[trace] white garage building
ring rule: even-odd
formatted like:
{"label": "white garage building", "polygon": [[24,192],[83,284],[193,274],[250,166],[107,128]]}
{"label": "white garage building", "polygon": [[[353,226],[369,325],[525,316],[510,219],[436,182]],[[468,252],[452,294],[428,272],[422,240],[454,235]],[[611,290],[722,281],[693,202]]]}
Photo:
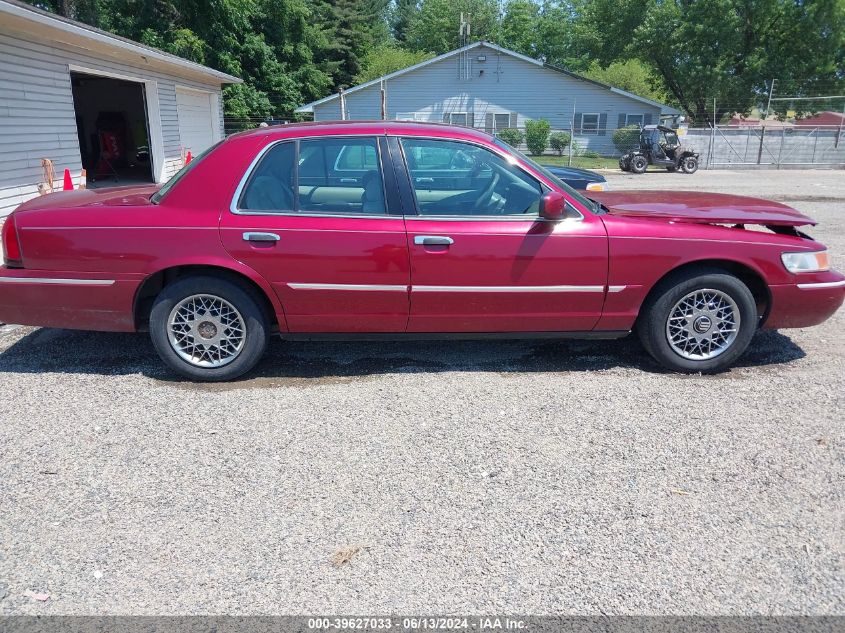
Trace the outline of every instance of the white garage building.
{"label": "white garage building", "polygon": [[185,153],[198,154],[223,136],[222,84],[242,82],[235,77],[71,20],[64,19],[15,0],[0,0],[0,219],[22,202],[38,195],[38,185],[44,182],[42,159],[51,159],[60,187],[63,170],[68,167],[76,185],[79,181],[82,168],[86,168],[90,185],[165,181],[181,167]]}

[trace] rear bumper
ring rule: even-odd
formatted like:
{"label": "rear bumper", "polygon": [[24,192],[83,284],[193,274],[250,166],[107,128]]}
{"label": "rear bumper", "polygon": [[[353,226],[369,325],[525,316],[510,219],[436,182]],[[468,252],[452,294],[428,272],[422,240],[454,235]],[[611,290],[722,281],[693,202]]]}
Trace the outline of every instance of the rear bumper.
{"label": "rear bumper", "polygon": [[0,266],[0,322],[37,326],[106,331],[135,331],[133,308],[136,290],[143,279],[141,275],[117,275],[12,269]]}
{"label": "rear bumper", "polygon": [[845,301],[845,276],[832,271],[810,281],[792,284],[770,286],[772,300],[768,317],[762,327],[769,328],[797,328],[808,327],[820,324],[833,315]]}

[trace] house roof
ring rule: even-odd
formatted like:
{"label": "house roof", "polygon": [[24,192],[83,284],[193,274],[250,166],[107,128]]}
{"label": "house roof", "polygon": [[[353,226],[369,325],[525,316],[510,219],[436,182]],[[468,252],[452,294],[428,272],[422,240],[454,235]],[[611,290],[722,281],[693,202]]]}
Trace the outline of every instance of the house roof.
{"label": "house roof", "polygon": [[241,79],[234,76],[136,42],[80,22],[53,14],[18,0],[0,0],[0,17],[4,25],[14,29],[27,31],[35,35],[70,44],[84,47],[97,52],[109,52],[132,58],[131,64],[141,67],[147,66],[166,67],[175,74],[211,80],[215,83],[242,83]]}
{"label": "house roof", "polygon": [[[578,74],[527,56],[486,41],[478,41],[468,45],[382,76],[372,80],[347,89],[344,93],[349,94],[379,84],[384,81],[409,73],[429,65],[482,46],[549,70],[563,74],[608,90],[614,93],[660,108],[662,114],[681,115],[681,111],[666,105],[607,84],[593,80]],[[297,108],[296,112],[313,112],[314,107],[333,100],[339,98],[339,94],[333,94]]]}

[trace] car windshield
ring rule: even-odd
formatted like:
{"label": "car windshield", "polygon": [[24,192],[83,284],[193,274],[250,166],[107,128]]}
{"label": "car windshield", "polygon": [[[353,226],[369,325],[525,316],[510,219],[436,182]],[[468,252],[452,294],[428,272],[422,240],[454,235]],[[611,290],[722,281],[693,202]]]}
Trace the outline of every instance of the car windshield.
{"label": "car windshield", "polygon": [[185,165],[178,171],[155,193],[151,196],[150,201],[154,204],[158,204],[176,184],[196,166],[199,162],[219,145],[224,141],[221,140],[211,146],[197,156],[192,158],[191,162]]}
{"label": "car windshield", "polygon": [[529,165],[556,185],[587,208],[594,211],[596,210],[596,203],[581,194],[552,173],[547,169],[534,161],[515,148],[496,138],[494,141],[496,145]]}
{"label": "car windshield", "polygon": [[678,135],[674,132],[666,132],[665,137],[667,144],[671,145],[675,145],[679,144]]}

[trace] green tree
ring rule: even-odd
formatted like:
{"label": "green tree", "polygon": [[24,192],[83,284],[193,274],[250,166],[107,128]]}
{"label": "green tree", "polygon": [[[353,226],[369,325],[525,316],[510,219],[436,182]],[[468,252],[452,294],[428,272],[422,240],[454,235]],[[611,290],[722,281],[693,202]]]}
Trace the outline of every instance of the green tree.
{"label": "green tree", "polygon": [[532,57],[537,57],[539,53],[537,39],[537,33],[540,17],[540,7],[531,0],[508,0],[501,22],[499,43],[507,48]]}
{"label": "green tree", "polygon": [[614,62],[603,68],[598,62],[593,62],[587,70],[582,73],[586,77],[608,84],[647,98],[663,103],[670,101],[670,97],[660,77],[642,61],[637,59],[628,59],[624,61]]}
{"label": "green tree", "polygon": [[402,44],[406,44],[408,37],[408,33],[412,22],[419,9],[419,0],[396,0],[391,8],[390,15],[390,23],[392,36],[397,43]]}
{"label": "green tree", "polygon": [[471,33],[471,41],[486,40],[496,41],[499,24],[499,5],[497,0],[422,0],[419,11],[412,20],[408,32],[408,43],[414,50],[431,52],[441,54],[458,47],[460,43],[460,14],[470,15]]}
{"label": "green tree", "polygon": [[409,51],[392,44],[385,44],[370,51],[363,57],[361,70],[354,79],[354,83],[362,83],[430,59],[433,55],[429,53]]}
{"label": "green tree", "polygon": [[523,132],[516,128],[507,128],[499,130],[495,135],[504,142],[513,147],[518,148],[524,140],[525,136]]}
{"label": "green tree", "polygon": [[654,68],[672,97],[698,122],[713,118],[713,99],[716,98],[716,119],[733,112],[747,112],[764,97],[767,79],[778,78],[780,90],[795,94],[830,93],[845,86],[845,2],[841,0],[815,0],[811,2],[797,2],[793,0],[698,0],[694,2],[669,2],[662,0],[592,0],[582,7],[577,30],[579,45],[604,64],[634,56]]}
{"label": "green tree", "polygon": [[612,136],[613,142],[618,151],[624,154],[638,147],[639,146],[640,128],[636,125],[632,125],[615,129]]}
{"label": "green tree", "polygon": [[549,136],[550,132],[550,123],[543,118],[538,120],[527,120],[525,124],[525,141],[528,149],[531,154],[537,156],[542,155],[548,147]]}

